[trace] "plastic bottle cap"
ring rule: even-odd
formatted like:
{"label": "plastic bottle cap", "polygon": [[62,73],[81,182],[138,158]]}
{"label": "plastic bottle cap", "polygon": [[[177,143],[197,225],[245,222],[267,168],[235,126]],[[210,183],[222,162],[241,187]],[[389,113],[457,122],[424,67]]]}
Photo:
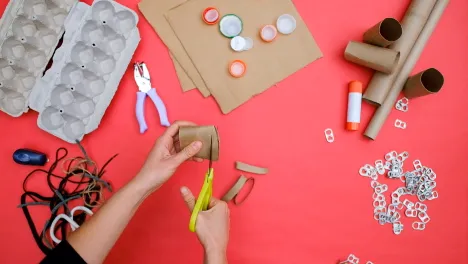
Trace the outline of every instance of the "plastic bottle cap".
{"label": "plastic bottle cap", "polygon": [[246,43],[244,47],[245,52],[246,51],[251,49],[252,47],[253,49],[253,41],[252,39],[247,37],[248,38],[244,38],[244,39]]}
{"label": "plastic bottle cap", "polygon": [[277,28],[280,33],[287,35],[292,33],[295,31],[297,22],[296,23],[296,19],[293,16],[288,14],[284,14],[279,17],[277,21]]}
{"label": "plastic bottle cap", "polygon": [[276,38],[277,34],[277,29],[272,25],[265,25],[261,30],[260,37],[261,35],[262,40],[264,40],[266,42],[271,42]]}
{"label": "plastic bottle cap", "polygon": [[222,35],[226,37],[231,38],[238,36],[242,32],[243,26],[242,20],[238,17],[237,16],[232,14],[229,14],[222,17],[219,23],[219,29]]}
{"label": "plastic bottle cap", "polygon": [[219,12],[216,8],[212,7],[209,7],[204,10],[202,17],[203,20],[206,24],[213,25],[217,23],[219,19]]}
{"label": "plastic bottle cap", "polygon": [[239,60],[234,60],[236,61],[231,62],[229,66],[229,72],[233,77],[238,78],[243,77],[246,71],[246,65],[243,61]]}
{"label": "plastic bottle cap", "polygon": [[244,51],[247,43],[246,44],[246,39],[240,36],[237,36],[231,39],[231,47],[234,51],[241,52],[239,51]]}

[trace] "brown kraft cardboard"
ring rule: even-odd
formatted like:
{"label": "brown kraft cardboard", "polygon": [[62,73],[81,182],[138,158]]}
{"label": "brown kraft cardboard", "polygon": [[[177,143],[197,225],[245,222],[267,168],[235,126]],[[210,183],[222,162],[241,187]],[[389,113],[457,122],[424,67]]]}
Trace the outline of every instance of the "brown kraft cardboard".
{"label": "brown kraft cardboard", "polygon": [[344,55],[345,59],[356,64],[370,68],[380,72],[389,73],[393,71],[399,60],[400,54],[399,52],[394,50],[371,45],[369,44],[354,41],[350,41],[347,46]]}

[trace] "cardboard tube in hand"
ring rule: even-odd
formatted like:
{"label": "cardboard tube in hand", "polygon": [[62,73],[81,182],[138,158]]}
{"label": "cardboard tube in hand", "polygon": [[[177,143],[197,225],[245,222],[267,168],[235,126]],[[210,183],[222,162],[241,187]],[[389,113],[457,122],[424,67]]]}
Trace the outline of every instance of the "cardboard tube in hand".
{"label": "cardboard tube in hand", "polygon": [[216,162],[219,158],[219,139],[218,132],[215,126],[185,126],[180,128],[179,133],[180,148],[183,149],[190,144],[195,141],[200,141],[203,143],[202,148],[198,154],[194,157],[210,160],[210,147],[212,147],[212,160]]}
{"label": "cardboard tube in hand", "polygon": [[382,47],[386,47],[390,45],[401,37],[403,32],[401,24],[397,20],[393,18],[386,18],[375,25],[364,33],[363,40],[366,43]]}
{"label": "cardboard tube in hand", "polygon": [[382,72],[387,73],[391,73],[394,69],[398,63],[400,55],[398,51],[393,50],[375,46],[364,43],[354,41],[350,41],[345,51],[345,59],[351,62]]}
{"label": "cardboard tube in hand", "polygon": [[444,83],[444,78],[442,74],[438,70],[434,68],[430,68],[415,75],[409,78],[405,85],[403,92],[405,96],[409,99],[428,95],[436,93],[440,91]]}

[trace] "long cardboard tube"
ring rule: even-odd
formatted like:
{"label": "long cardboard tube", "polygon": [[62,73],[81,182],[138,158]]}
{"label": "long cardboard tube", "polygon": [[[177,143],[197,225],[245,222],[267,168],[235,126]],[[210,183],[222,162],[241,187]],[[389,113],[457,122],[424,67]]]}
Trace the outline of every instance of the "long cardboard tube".
{"label": "long cardboard tube", "polygon": [[440,19],[449,1],[450,0],[438,0],[426,24],[408,57],[407,61],[394,83],[385,101],[376,111],[364,134],[368,138],[375,140],[383,125],[396,102],[399,95],[402,90],[407,78],[411,72],[419,58],[428,40]]}
{"label": "long cardboard tube", "polygon": [[434,68],[430,68],[415,75],[409,78],[404,87],[403,94],[409,99],[420,97],[436,93],[440,91],[443,86],[444,82],[444,78],[442,74],[438,70]]}
{"label": "long cardboard tube", "polygon": [[357,64],[363,66],[382,72],[387,73],[391,73],[395,68],[398,63],[401,54],[397,51],[380,47],[375,46],[368,44],[354,41],[350,41],[347,46],[344,55],[345,59],[349,61]]}
{"label": "long cardboard tube", "polygon": [[396,19],[392,18],[386,18],[381,21],[364,33],[363,37],[363,41],[366,43],[382,47],[386,47],[390,45],[399,39],[402,35],[402,27],[400,23]]}
{"label": "long cardboard tube", "polygon": [[215,126],[182,126],[179,131],[179,138],[181,150],[190,144],[195,141],[201,141],[203,145],[200,151],[195,157],[206,159],[210,159],[210,148],[212,145],[212,160],[216,162],[219,158],[219,139],[218,132]]}
{"label": "long cardboard tube", "polygon": [[268,173],[268,169],[248,164],[242,162],[236,161],[235,166],[236,164],[236,169],[242,171],[257,174],[263,175]]}
{"label": "long cardboard tube", "polygon": [[363,99],[368,102],[379,105],[383,103],[402,68],[405,64],[408,56],[426,23],[429,16],[437,0],[413,0],[408,9],[402,22],[403,33],[401,38],[391,45],[390,48],[400,52],[400,60],[394,71],[390,74],[385,74],[380,72],[376,72],[370,82],[364,94]]}

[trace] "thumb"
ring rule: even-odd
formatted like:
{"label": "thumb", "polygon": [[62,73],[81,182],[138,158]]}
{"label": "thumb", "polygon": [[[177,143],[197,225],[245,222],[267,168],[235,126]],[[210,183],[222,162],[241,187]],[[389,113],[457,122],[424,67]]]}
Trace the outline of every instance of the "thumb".
{"label": "thumb", "polygon": [[176,161],[177,165],[177,166],[196,155],[201,149],[202,147],[202,142],[198,141],[195,141],[186,147],[174,156],[173,159]]}
{"label": "thumb", "polygon": [[191,191],[186,187],[185,186],[180,189],[180,190],[182,197],[184,200],[186,204],[190,211],[191,212],[192,212],[195,205],[195,198]]}

